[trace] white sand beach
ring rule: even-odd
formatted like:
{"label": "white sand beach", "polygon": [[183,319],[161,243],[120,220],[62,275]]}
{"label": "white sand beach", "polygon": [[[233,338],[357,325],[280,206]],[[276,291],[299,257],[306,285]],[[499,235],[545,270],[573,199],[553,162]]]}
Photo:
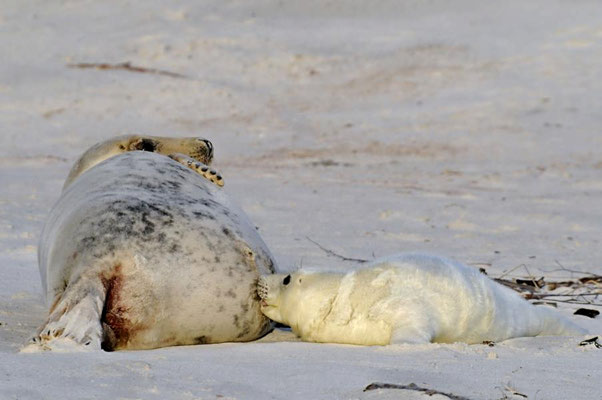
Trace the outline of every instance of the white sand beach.
{"label": "white sand beach", "polygon": [[164,348],[150,351],[22,354],[18,352],[46,317],[35,251],[41,229],[74,160],[92,144],[115,135],[203,136],[215,144],[214,166],[225,176],[226,188],[251,218],[284,270],[302,266],[346,270],[351,264],[327,253],[311,241],[346,257],[369,259],[403,251],[426,251],[448,256],[485,271],[492,277],[533,277],[556,281],[602,274],[602,9],[599,2],[548,0],[492,2],[472,1],[260,1],[36,1],[2,0],[0,18],[0,399],[444,399],[453,397],[400,388],[363,390],[373,382],[426,388],[468,399],[602,399],[602,348],[578,345],[581,340],[602,334],[602,319],[572,315],[580,307],[601,310],[602,295],[579,298],[599,305],[556,303],[558,311],[592,333],[581,338],[553,337],[520,338],[489,345],[443,344],[367,347],[299,342],[290,332],[278,330],[257,342]]}

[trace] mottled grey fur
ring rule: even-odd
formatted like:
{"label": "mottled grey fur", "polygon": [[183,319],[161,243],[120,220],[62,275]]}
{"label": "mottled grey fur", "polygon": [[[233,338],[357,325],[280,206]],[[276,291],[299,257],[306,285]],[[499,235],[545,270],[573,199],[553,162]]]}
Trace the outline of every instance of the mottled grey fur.
{"label": "mottled grey fur", "polygon": [[[70,295],[70,288],[82,277],[103,282],[106,297],[111,299],[108,311],[106,299],[101,319],[106,348],[151,348],[171,345],[253,340],[265,334],[271,327],[270,321],[261,314],[256,291],[256,282],[259,275],[276,272],[276,265],[267,247],[243,211],[232,202],[224,190],[172,159],[155,153],[135,151],[114,156],[86,171],[67,188],[51,212],[42,235],[39,251],[39,262],[43,285],[52,311],[59,304],[61,313],[68,312],[71,306],[63,304],[66,297],[84,297],[89,294]],[[134,322],[141,318],[144,323]]]}

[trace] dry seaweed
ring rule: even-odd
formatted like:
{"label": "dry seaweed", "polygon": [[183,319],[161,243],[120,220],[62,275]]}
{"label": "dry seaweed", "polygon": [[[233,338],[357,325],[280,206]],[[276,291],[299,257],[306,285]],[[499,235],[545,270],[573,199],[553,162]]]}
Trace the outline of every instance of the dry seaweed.
{"label": "dry seaweed", "polygon": [[107,63],[86,63],[66,64],[70,68],[88,69],[107,70],[122,70],[131,72],[151,74],[160,75],[166,76],[174,78],[187,78],[187,76],[169,71],[159,69],[142,67],[133,65],[127,61],[122,63],[113,64]]}
{"label": "dry seaweed", "polygon": [[421,392],[429,396],[437,395],[441,395],[453,400],[471,400],[467,398],[462,396],[458,396],[453,394],[431,389],[420,387],[413,383],[407,385],[403,385],[386,383],[380,383],[376,382],[370,384],[363,390],[364,392],[372,390],[383,389],[392,389],[409,390]]}
{"label": "dry seaweed", "polygon": [[597,310],[584,308],[578,308],[574,313],[574,315],[581,315],[586,316],[590,318],[594,318],[600,314],[601,313]]}
{"label": "dry seaweed", "polygon": [[601,345],[598,341],[598,336],[595,336],[595,337],[588,339],[584,340],[578,344],[580,345],[578,346],[588,346],[592,345],[599,349],[602,348],[602,343]]}
{"label": "dry seaweed", "polygon": [[[535,304],[548,304],[554,306],[558,303],[564,303],[586,305],[598,307],[602,306],[602,276],[594,273],[567,269],[557,262],[561,270],[572,274],[580,274],[584,276],[554,281],[549,281],[543,277],[537,279],[531,275],[524,277],[512,279],[503,277],[508,273],[520,267],[527,268],[522,264],[508,271],[498,278],[494,278],[495,281],[516,291],[523,297],[528,300],[539,300],[532,303]],[[569,289],[561,293],[551,293],[562,288]]]}

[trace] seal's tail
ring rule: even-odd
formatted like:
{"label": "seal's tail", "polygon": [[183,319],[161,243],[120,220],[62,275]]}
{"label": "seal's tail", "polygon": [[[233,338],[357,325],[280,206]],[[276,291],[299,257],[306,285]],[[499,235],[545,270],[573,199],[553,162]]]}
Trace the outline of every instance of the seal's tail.
{"label": "seal's tail", "polygon": [[544,306],[534,306],[536,312],[541,324],[541,333],[537,336],[564,336],[583,335],[588,333],[587,331],[566,318],[556,311]]}

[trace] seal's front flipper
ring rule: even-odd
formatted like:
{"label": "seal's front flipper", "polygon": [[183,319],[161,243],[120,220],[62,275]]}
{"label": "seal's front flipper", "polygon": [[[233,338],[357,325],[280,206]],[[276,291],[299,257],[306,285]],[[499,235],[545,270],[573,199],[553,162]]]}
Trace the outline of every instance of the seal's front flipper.
{"label": "seal's front flipper", "polygon": [[221,187],[224,185],[224,181],[221,175],[216,171],[212,169],[206,165],[190,157],[180,153],[173,154],[169,154],[169,157],[187,167],[195,171],[201,175],[215,184]]}
{"label": "seal's front flipper", "polygon": [[103,332],[101,320],[106,293],[106,289],[100,277],[90,277],[82,276],[79,280],[67,287],[51,310],[50,316],[35,336],[21,352],[31,352],[48,350],[59,351],[101,350]]}
{"label": "seal's front flipper", "polygon": [[390,344],[422,344],[429,343],[434,339],[436,328],[433,324],[433,321],[428,319],[426,316],[431,314],[424,312],[424,306],[415,302],[409,302],[399,306],[399,312],[395,319],[395,323],[393,327]]}
{"label": "seal's front flipper", "polygon": [[391,339],[390,344],[424,344],[432,342],[432,334],[427,330],[414,326],[406,326],[404,327],[398,327],[394,329],[392,335]]}

